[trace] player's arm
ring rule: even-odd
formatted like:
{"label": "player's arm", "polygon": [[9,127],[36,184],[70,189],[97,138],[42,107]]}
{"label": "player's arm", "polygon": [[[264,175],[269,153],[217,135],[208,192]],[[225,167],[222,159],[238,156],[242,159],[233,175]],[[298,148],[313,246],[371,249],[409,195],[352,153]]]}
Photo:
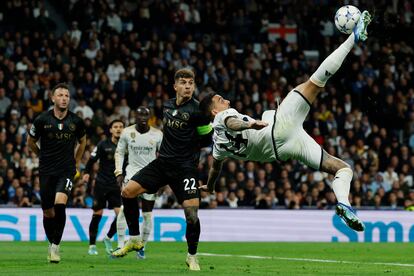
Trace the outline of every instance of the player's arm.
{"label": "player's arm", "polygon": [[75,152],[75,155],[76,167],[78,171],[80,166],[81,160],[81,159],[85,150],[86,144],[86,135],[83,135],[78,141],[78,145]]}
{"label": "player's arm", "polygon": [[225,119],[225,124],[228,129],[235,131],[241,131],[247,129],[254,129],[259,130],[267,126],[268,124],[269,123],[263,121],[257,120],[245,121],[236,117],[229,117]]}
{"label": "player's arm", "polygon": [[39,145],[38,147],[37,142],[39,139],[41,134],[42,126],[41,128],[42,125],[40,121],[40,118],[39,117],[35,119],[31,126],[28,137],[27,142],[30,149],[38,156],[39,156],[40,150]]}
{"label": "player's arm", "polygon": [[215,189],[215,184],[220,173],[222,169],[222,165],[224,160],[218,160],[214,158],[213,159],[213,163],[209,171],[208,176],[207,184],[200,187],[200,189],[207,190],[211,193],[214,193]]}
{"label": "player's arm", "polygon": [[28,141],[28,145],[32,152],[34,152],[38,157],[40,150],[37,144],[38,139],[35,138],[29,135],[28,138],[27,143]]}
{"label": "player's arm", "polygon": [[125,131],[123,131],[121,135],[116,148],[114,157],[115,159],[115,169],[114,173],[117,179],[118,186],[119,185],[121,185],[123,181],[123,174],[122,176],[125,155],[127,151],[127,141]]}
{"label": "player's arm", "polygon": [[100,157],[100,142],[93,150],[91,153],[90,157],[85,167],[85,173],[83,177],[83,181],[85,182],[89,182],[90,174],[92,170],[94,163],[98,161]]}
{"label": "player's arm", "polygon": [[197,127],[197,131],[199,138],[199,142],[201,147],[207,147],[211,145],[212,144],[212,140],[213,130],[212,126],[209,123],[201,126],[199,126]]}

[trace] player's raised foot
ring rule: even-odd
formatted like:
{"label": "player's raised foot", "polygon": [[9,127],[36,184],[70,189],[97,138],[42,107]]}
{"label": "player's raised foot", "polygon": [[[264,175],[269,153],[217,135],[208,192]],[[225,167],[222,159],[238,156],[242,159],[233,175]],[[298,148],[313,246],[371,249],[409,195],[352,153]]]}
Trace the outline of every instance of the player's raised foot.
{"label": "player's raised foot", "polygon": [[189,269],[189,270],[196,271],[200,271],[200,268],[197,257],[196,255],[192,255],[188,254],[187,256],[186,263]]}
{"label": "player's raised foot", "polygon": [[113,251],[112,247],[112,243],[110,239],[106,237],[104,237],[103,241],[105,246],[105,250],[108,255],[110,255]]}
{"label": "player's raised foot", "polygon": [[112,252],[111,256],[114,258],[118,258],[126,256],[129,252],[133,251],[137,251],[141,250],[144,246],[142,242],[143,241],[129,239],[125,245],[125,246],[117,250]]}
{"label": "player's raised foot", "polygon": [[145,255],[145,248],[140,249],[142,250],[137,251],[136,257],[138,258],[136,259],[142,259],[142,260],[146,258]]}
{"label": "player's raised foot", "polygon": [[355,211],[352,207],[341,203],[336,204],[336,214],[340,217],[341,217],[344,222],[352,229],[356,231],[364,231],[365,227],[363,222],[356,216]]}
{"label": "player's raised foot", "polygon": [[98,251],[97,250],[96,245],[91,245],[89,246],[88,255],[98,255]]}
{"label": "player's raised foot", "polygon": [[367,10],[363,11],[358,22],[353,31],[355,36],[355,42],[361,41],[365,41],[367,38],[368,37],[367,28],[370,23],[372,19],[371,16]]}
{"label": "player's raised foot", "polygon": [[50,248],[50,260],[48,260],[52,263],[59,263],[61,259],[60,257],[59,246],[60,245],[52,244]]}

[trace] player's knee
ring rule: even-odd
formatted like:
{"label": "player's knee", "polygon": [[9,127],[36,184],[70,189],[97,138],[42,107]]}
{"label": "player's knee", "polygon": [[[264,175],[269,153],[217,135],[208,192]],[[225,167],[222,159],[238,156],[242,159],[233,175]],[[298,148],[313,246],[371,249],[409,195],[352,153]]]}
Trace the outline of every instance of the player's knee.
{"label": "player's knee", "polygon": [[353,170],[352,170],[350,165],[347,164],[347,166],[343,166],[345,167],[339,169],[338,171],[337,169],[336,176],[339,173],[345,173],[351,176],[353,175]]}
{"label": "player's knee", "polygon": [[133,198],[137,196],[138,195],[136,191],[130,187],[126,186],[122,191],[121,193],[122,197],[127,198]]}
{"label": "player's knee", "polygon": [[196,208],[194,207],[189,207],[184,209],[186,218],[186,222],[189,224],[193,224],[197,223],[198,219],[198,213]]}
{"label": "player's knee", "polygon": [[48,218],[52,218],[56,216],[55,215],[54,208],[49,208],[51,209],[47,209],[43,210],[43,213],[44,217]]}
{"label": "player's knee", "polygon": [[347,169],[345,170],[349,170],[352,171],[352,167],[347,163],[341,160],[340,165],[339,163],[338,170],[336,171]]}

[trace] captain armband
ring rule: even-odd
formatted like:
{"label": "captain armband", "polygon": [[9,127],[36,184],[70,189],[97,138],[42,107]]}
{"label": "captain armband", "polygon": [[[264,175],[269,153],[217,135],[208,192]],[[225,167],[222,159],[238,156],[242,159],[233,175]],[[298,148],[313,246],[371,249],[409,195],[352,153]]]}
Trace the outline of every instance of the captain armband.
{"label": "captain armband", "polygon": [[212,130],[212,128],[211,124],[207,124],[209,125],[198,126],[197,129],[197,131],[198,135],[202,136],[203,135],[209,134]]}

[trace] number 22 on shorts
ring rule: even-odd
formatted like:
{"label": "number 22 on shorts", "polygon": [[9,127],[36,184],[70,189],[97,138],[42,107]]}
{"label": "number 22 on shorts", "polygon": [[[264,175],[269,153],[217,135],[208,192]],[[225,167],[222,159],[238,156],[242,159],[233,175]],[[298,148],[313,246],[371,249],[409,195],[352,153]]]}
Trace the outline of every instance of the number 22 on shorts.
{"label": "number 22 on shorts", "polygon": [[184,191],[192,190],[196,190],[197,189],[196,187],[196,183],[195,178],[191,178],[189,179],[185,179],[183,180],[184,184]]}

